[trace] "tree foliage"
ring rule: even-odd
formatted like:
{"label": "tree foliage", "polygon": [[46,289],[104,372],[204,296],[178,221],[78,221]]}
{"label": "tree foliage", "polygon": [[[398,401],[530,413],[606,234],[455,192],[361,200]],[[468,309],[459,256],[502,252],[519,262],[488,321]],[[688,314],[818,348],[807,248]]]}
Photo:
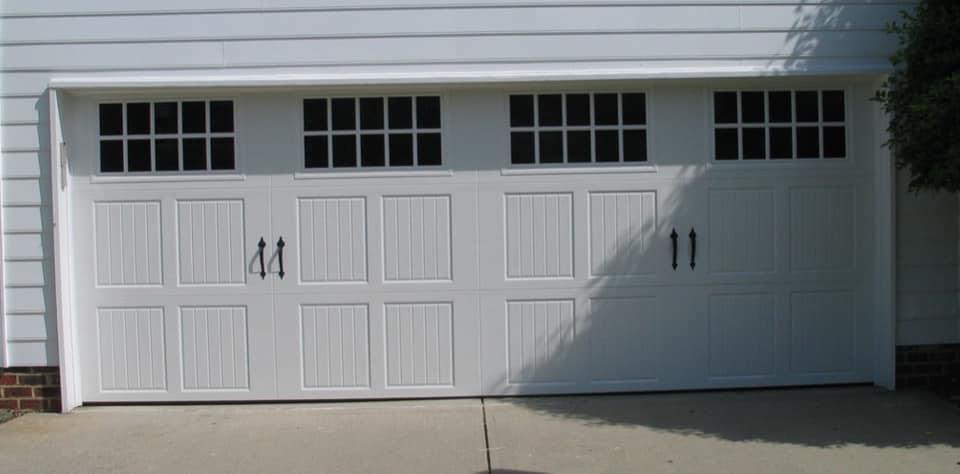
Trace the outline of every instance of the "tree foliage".
{"label": "tree foliage", "polygon": [[921,0],[912,11],[901,12],[901,21],[889,25],[890,33],[898,35],[899,47],[891,59],[895,70],[884,82],[876,97],[890,117],[888,145],[895,155],[898,167],[907,169],[911,176],[910,190],[931,190],[960,191],[960,0]]}

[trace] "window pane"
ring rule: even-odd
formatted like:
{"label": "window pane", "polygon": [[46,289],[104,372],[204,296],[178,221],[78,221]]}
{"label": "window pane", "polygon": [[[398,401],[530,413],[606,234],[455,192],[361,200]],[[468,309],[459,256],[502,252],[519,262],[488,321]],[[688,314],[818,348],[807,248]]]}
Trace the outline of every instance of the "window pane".
{"label": "window pane", "polygon": [[817,158],[820,156],[819,149],[819,129],[816,127],[798,127],[796,131],[797,137],[796,141],[798,158]]}
{"label": "window pane", "polygon": [[770,156],[774,159],[789,159],[793,158],[793,129],[789,127],[777,127],[769,129],[770,141]]}
{"label": "window pane", "polygon": [[[356,167],[356,137],[353,135],[339,136],[332,136],[333,160],[333,167]],[[334,127],[336,127],[336,120],[334,120]]]}
{"label": "window pane", "polygon": [[200,138],[193,138],[189,139],[183,139],[183,170],[207,170],[206,155],[206,139]]}
{"label": "window pane", "polygon": [[216,170],[231,170],[235,168],[235,160],[234,139],[231,137],[219,137],[211,139],[211,169]]}
{"label": "window pane", "polygon": [[533,99],[533,95],[514,95],[510,97],[510,115],[512,127],[528,127],[534,125]]}
{"label": "window pane", "polygon": [[143,135],[150,134],[150,103],[131,103],[127,105],[127,135]]}
{"label": "window pane", "polygon": [[516,164],[531,164],[535,162],[534,141],[534,136],[533,132],[511,132],[511,163]]}
{"label": "window pane", "polygon": [[815,91],[796,91],[796,104],[797,122],[815,122],[819,121],[819,112],[817,92]]}
{"label": "window pane", "polygon": [[739,134],[737,129],[715,129],[715,160],[737,160],[739,157]]}
{"label": "window pane", "polygon": [[563,132],[540,132],[539,136],[540,142],[540,163],[563,163]]}
{"label": "window pane", "polygon": [[844,95],[843,91],[822,91],[823,109],[823,121],[828,122],[840,122],[844,121],[845,112],[844,109]]}
{"label": "window pane", "polygon": [[770,122],[774,122],[783,123],[792,122],[792,96],[790,92],[786,91],[777,91],[769,93]]}
{"label": "window pane", "polygon": [[420,166],[436,166],[441,164],[441,135],[438,133],[421,134],[417,134],[417,164]]}
{"label": "window pane", "polygon": [[641,162],[647,160],[646,139],[646,130],[623,130],[624,152],[624,161]]}
{"label": "window pane", "polygon": [[[355,130],[355,100],[350,98],[331,99],[332,125],[333,130]],[[334,160],[336,163],[336,151],[334,154]]]}
{"label": "window pane", "polygon": [[99,109],[99,117],[100,135],[123,135],[123,124],[122,120],[123,108],[123,104],[100,104]]}
{"label": "window pane", "polygon": [[645,95],[641,93],[628,93],[622,95],[623,109],[623,123],[626,125],[642,125],[646,123]]}
{"label": "window pane", "polygon": [[562,125],[562,96],[559,94],[538,95],[538,118],[540,126],[557,126]]}
{"label": "window pane", "polygon": [[307,99],[303,101],[304,127],[304,131],[324,131],[328,130],[327,115],[327,103],[326,99]]}
{"label": "window pane", "polygon": [[377,134],[375,135],[361,135],[361,166],[366,167],[380,167],[385,166],[385,139],[384,135]]}
{"label": "window pane", "polygon": [[585,126],[590,125],[590,98],[589,94],[570,94],[566,96],[566,124],[576,126]]}
{"label": "window pane", "polygon": [[575,163],[586,163],[591,162],[591,135],[589,131],[567,131],[568,158],[568,162]]}
{"label": "window pane", "polygon": [[179,171],[179,145],[177,139],[157,139],[155,142],[155,158],[157,171]]}
{"label": "window pane", "polygon": [[154,133],[159,134],[174,134],[178,133],[178,125],[177,102],[163,102],[154,104]]}
{"label": "window pane", "polygon": [[151,147],[149,139],[139,139],[137,140],[129,140],[127,143],[127,149],[128,171],[138,172],[151,171]]}
{"label": "window pane", "polygon": [[328,149],[328,136],[306,136],[304,139],[304,164],[305,168],[325,168],[329,166]]}
{"label": "window pane", "polygon": [[600,130],[595,132],[596,148],[596,162],[619,162],[619,132],[615,130]]}
{"label": "window pane", "polygon": [[124,153],[122,140],[105,140],[100,142],[100,168],[101,172],[122,172],[124,169],[124,161],[123,157]]}
{"label": "window pane", "polygon": [[714,119],[715,123],[737,123],[738,119],[737,96],[737,92],[714,92]]}
{"label": "window pane", "polygon": [[842,158],[846,156],[845,141],[845,127],[823,127],[823,137],[824,145],[823,156],[827,158]]}
{"label": "window pane", "polygon": [[417,117],[417,128],[441,128],[441,110],[439,97],[417,97],[416,101]]}
{"label": "window pane", "polygon": [[382,98],[362,98],[360,101],[360,128],[368,130],[375,129],[384,129],[384,104]]}
{"label": "window pane", "polygon": [[765,120],[764,92],[750,91],[752,92],[741,92],[742,123],[763,123]]}
{"label": "window pane", "polygon": [[210,109],[211,131],[215,133],[230,133],[234,131],[233,108],[233,101],[212,101],[210,104]]}
{"label": "window pane", "polygon": [[205,102],[184,102],[181,104],[182,112],[182,121],[183,133],[206,133],[206,120],[205,116],[206,110]]}
{"label": "window pane", "polygon": [[394,129],[409,129],[413,128],[413,124],[412,97],[392,97],[388,99],[389,128]]}
{"label": "window pane", "polygon": [[390,166],[413,166],[413,134],[391,134],[389,137],[389,150]]}
{"label": "window pane", "polygon": [[744,128],[742,131],[743,135],[742,139],[743,143],[743,159],[766,159],[765,129],[761,128]]}
{"label": "window pane", "polygon": [[602,94],[595,94],[594,98],[595,116],[595,125],[615,125],[619,124],[619,116],[617,94],[613,93],[606,93]]}

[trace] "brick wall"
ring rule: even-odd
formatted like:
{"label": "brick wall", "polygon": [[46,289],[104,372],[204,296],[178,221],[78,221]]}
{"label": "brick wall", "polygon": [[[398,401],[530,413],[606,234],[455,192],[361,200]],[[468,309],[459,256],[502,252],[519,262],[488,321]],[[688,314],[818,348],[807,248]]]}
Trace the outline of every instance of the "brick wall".
{"label": "brick wall", "polygon": [[0,368],[0,409],[9,409],[19,411],[39,411],[60,412],[60,390],[59,369],[55,367],[30,367],[28,368]]}
{"label": "brick wall", "polygon": [[960,389],[960,344],[933,344],[929,345],[918,345],[898,346],[896,357],[896,382],[898,388],[928,387],[936,389],[949,390],[955,390]]}

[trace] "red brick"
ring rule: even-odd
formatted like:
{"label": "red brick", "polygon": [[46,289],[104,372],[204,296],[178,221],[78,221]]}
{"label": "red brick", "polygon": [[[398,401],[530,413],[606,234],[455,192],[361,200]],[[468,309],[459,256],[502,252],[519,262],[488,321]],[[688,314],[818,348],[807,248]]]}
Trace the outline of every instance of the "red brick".
{"label": "red brick", "polygon": [[4,398],[28,398],[33,397],[33,392],[32,388],[28,387],[5,387],[2,392]]}
{"label": "red brick", "polygon": [[0,400],[0,409],[4,409],[15,410],[19,408],[19,406],[17,400],[13,400],[11,399],[9,400]]}
{"label": "red brick", "polygon": [[17,376],[14,374],[8,373],[0,374],[0,385],[17,385]]}
{"label": "red brick", "polygon": [[43,409],[43,401],[35,399],[23,399],[19,401],[19,408],[22,410],[30,410],[39,411]]}
{"label": "red brick", "polygon": [[34,396],[38,398],[55,398],[60,396],[60,387],[36,387],[32,390],[34,391]]}
{"label": "red brick", "polygon": [[43,401],[44,411],[53,412],[58,412],[62,411],[61,408],[61,400],[58,398],[54,399],[48,399]]}
{"label": "red brick", "polygon": [[47,385],[58,386],[60,385],[60,378],[59,373],[55,373],[51,374],[47,374],[46,376],[46,380],[45,384]]}
{"label": "red brick", "polygon": [[18,375],[18,385],[27,385],[34,386],[43,385],[45,382],[45,376],[41,374],[33,374],[29,375]]}

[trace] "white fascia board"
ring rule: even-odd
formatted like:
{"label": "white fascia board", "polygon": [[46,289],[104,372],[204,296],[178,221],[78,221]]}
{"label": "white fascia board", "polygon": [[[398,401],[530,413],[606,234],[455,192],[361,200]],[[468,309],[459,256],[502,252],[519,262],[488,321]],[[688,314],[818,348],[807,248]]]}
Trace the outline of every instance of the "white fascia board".
{"label": "white fascia board", "polygon": [[699,79],[704,78],[771,77],[797,77],[819,75],[876,75],[889,73],[889,64],[884,61],[873,64],[858,63],[849,67],[790,68],[754,66],[681,68],[655,68],[645,67],[610,69],[584,69],[529,71],[506,71],[502,70],[478,71],[371,73],[346,73],[334,74],[312,73],[257,73],[241,74],[236,72],[215,74],[206,73],[170,75],[153,75],[149,73],[87,76],[54,76],[49,83],[50,88],[67,90],[106,89],[240,87],[273,87],[350,86],[391,84],[395,85],[414,84],[488,84],[520,82],[607,80]]}

